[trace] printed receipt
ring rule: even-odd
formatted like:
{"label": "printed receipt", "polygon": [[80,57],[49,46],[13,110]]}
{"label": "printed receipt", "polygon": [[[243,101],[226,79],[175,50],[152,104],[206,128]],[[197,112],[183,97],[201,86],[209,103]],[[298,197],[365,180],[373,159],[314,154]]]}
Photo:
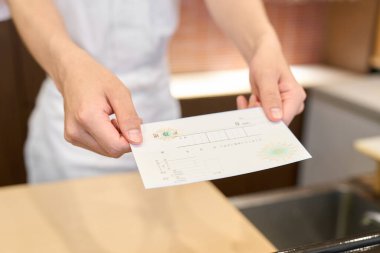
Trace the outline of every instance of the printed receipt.
{"label": "printed receipt", "polygon": [[201,181],[228,177],[267,169],[311,158],[311,156],[283,122],[274,123],[269,121],[261,108],[254,108],[206,115],[161,122],[142,124],[142,132],[144,140],[141,145],[132,145],[132,150],[145,187],[152,188],[184,184]]}

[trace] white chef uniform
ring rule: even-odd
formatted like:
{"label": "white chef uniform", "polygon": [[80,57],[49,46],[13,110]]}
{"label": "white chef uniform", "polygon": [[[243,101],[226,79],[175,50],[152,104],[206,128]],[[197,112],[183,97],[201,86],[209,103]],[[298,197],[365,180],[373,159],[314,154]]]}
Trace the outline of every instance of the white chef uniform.
{"label": "white chef uniform", "polygon": [[[169,74],[166,55],[167,44],[177,25],[178,5],[178,0],[53,0],[64,20],[67,30],[75,43],[86,50],[98,61],[116,74],[131,91],[133,100],[139,116],[146,122],[171,119],[179,116],[179,104],[170,96],[169,87]],[[29,128],[28,137],[25,148],[25,155],[29,182],[33,183],[99,175],[106,173],[135,170],[136,166],[132,154],[126,154],[118,159],[104,157],[67,143],[64,139],[64,120],[63,99],[51,79],[47,78],[43,84],[37,99],[35,108],[29,121]],[[6,18],[9,14],[5,1],[0,0],[0,19]]]}

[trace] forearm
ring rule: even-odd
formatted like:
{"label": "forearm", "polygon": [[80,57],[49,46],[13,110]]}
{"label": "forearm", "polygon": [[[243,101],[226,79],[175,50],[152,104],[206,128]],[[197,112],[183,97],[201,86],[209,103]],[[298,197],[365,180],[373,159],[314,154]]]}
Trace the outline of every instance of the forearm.
{"label": "forearm", "polygon": [[[66,140],[74,145],[87,149],[106,156],[119,157],[125,153],[130,152],[130,144],[138,144],[142,142],[140,126],[141,122],[134,107],[130,91],[113,73],[94,60],[87,52],[83,50],[72,41],[65,28],[63,21],[54,5],[52,0],[8,0],[12,15],[18,30],[28,48],[40,64],[53,79],[63,96],[64,108],[64,136]],[[115,114],[117,118],[110,121],[109,115]]]}
{"label": "forearm", "polygon": [[273,48],[280,48],[277,37],[266,15],[264,7],[260,0],[241,0],[237,1],[231,0],[205,0],[209,10],[217,24],[234,42],[237,46],[248,63],[252,58],[253,54],[262,41],[273,46]]}
{"label": "forearm", "polygon": [[84,55],[84,52],[72,42],[65,28],[63,21],[52,0],[7,0],[12,14],[13,19],[22,38],[29,50],[38,62],[44,69],[54,80],[61,91],[62,85],[66,69],[65,66],[69,65],[70,59],[72,59],[77,55]]}

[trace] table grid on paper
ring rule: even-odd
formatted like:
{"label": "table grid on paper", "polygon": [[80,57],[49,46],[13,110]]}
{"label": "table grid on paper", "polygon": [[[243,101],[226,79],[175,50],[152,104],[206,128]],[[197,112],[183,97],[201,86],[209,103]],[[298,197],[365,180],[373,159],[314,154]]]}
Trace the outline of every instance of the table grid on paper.
{"label": "table grid on paper", "polygon": [[176,138],[179,142],[179,146],[182,147],[210,143],[241,138],[253,136],[260,135],[253,127],[247,126],[249,127],[242,127],[226,129],[219,130],[193,134],[185,135]]}

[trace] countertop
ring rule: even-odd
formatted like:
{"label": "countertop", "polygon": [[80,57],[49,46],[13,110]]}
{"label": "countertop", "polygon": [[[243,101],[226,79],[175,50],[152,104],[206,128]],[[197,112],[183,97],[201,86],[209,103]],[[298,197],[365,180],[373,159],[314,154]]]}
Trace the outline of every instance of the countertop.
{"label": "countertop", "polygon": [[[250,87],[248,75],[248,69],[239,69],[235,70],[213,71],[205,72],[201,72],[173,74],[170,87],[172,95],[178,99],[187,99],[207,97],[223,96],[244,94],[250,92]],[[348,83],[354,80],[360,79],[367,75],[362,75],[332,67],[321,65],[292,65],[291,70],[299,84],[306,88],[325,86],[329,86]]]}
{"label": "countertop", "polygon": [[[305,88],[314,90],[320,94],[328,96],[338,102],[344,102],[346,105],[355,107],[360,109],[364,112],[370,112],[372,117],[380,120],[380,73],[366,74],[362,74],[323,65],[293,65],[291,70],[299,84]],[[246,69],[231,70],[174,74],[172,80],[170,87],[172,95],[178,99],[188,99],[245,94],[250,92],[250,87],[247,68]]]}
{"label": "countertop", "polygon": [[314,89],[318,94],[322,94],[331,98],[336,102],[345,103],[343,104],[353,110],[359,110],[363,113],[367,113],[369,117],[370,116],[375,120],[380,120],[380,73],[370,74],[362,75],[358,74],[354,75],[349,79],[332,85],[320,87]]}
{"label": "countertop", "polygon": [[29,253],[53,252],[58,253],[81,253],[88,252],[95,253],[156,252],[174,253],[219,252],[272,252],[276,249],[261,235],[259,231],[246,220],[211,183],[206,182],[159,189],[145,190],[138,173],[126,173],[86,179],[36,185],[24,185],[0,188],[0,252]]}
{"label": "countertop", "polygon": [[367,138],[360,139],[355,141],[354,145],[357,150],[363,154],[371,158],[379,163],[379,170],[380,168],[380,136],[376,136]]}

